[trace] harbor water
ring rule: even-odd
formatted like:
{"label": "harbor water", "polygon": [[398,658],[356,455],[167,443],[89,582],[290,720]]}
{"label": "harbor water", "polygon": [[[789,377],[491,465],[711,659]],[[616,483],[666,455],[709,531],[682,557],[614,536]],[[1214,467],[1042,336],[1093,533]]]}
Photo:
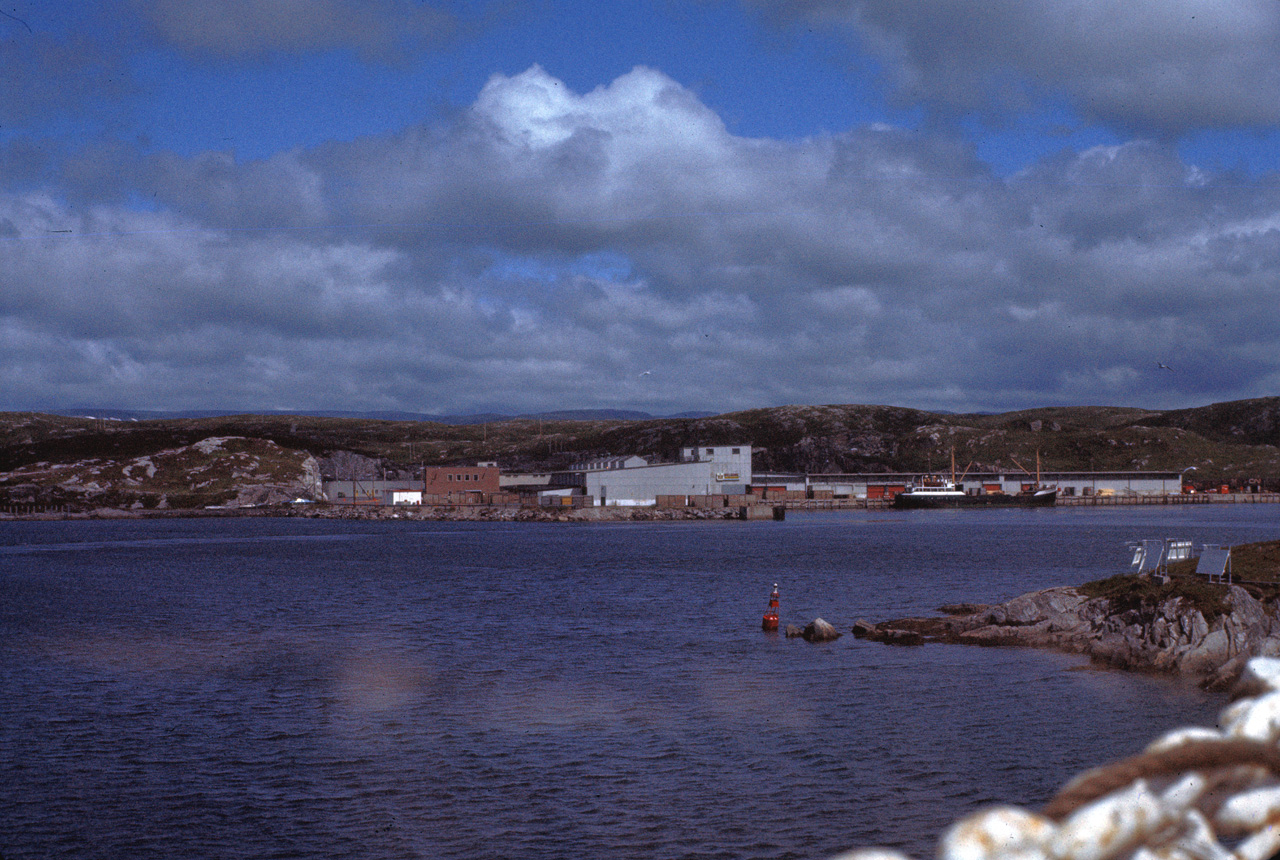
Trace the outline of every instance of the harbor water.
{"label": "harbor water", "polygon": [[927,858],[946,824],[989,803],[1039,806],[1076,772],[1134,753],[1172,726],[1211,723],[1226,700],[1173,679],[1093,669],[1083,658],[1035,650],[934,645],[901,649],[844,637],[822,646],[759,630],[773,582],[780,583],[782,626],[822,617],[846,632],[854,622],[930,613],[942,603],[999,601],[1038,588],[1075,584],[1127,570],[1126,540],[1169,537],[1225,545],[1276,538],[1279,507],[1252,505],[974,511],[792,513],[786,521],[617,524],[438,523],[263,519],[0,522],[0,857],[14,858],[821,858],[852,847],[888,846]]}

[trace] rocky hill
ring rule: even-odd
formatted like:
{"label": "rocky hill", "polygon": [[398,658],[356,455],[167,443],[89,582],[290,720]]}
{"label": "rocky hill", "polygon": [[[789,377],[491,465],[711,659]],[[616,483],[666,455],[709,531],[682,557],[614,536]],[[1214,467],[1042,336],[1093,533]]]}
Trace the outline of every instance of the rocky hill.
{"label": "rocky hill", "polygon": [[173,447],[133,446],[127,452],[73,459],[45,460],[22,464],[0,475],[0,498],[10,505],[33,504],[45,508],[189,509],[216,506],[238,507],[279,503],[300,497],[315,498],[322,492],[318,461],[304,451],[285,449],[268,439],[209,436],[188,445],[180,444]]}
{"label": "rocky hill", "polygon": [[[107,420],[26,413],[0,413],[0,503],[200,506],[230,503],[242,497],[308,495],[318,471],[328,477],[408,476],[416,466],[496,460],[508,471],[562,469],[581,459],[624,453],[674,460],[683,446],[751,442],[757,471],[825,473],[937,470],[948,467],[953,448],[961,470],[1034,470],[1037,453],[1045,470],[1179,470],[1195,465],[1195,480],[1214,486],[1260,479],[1266,489],[1280,490],[1280,398],[1267,398],[1165,412],[1115,407],[1056,407],[990,415],[951,415],[887,406],[844,405],[776,407],[707,417],[634,420],[523,418],[471,425],[278,415],[248,415],[136,421]],[[197,442],[235,437],[246,441],[212,451],[223,478],[192,470]],[[257,470],[229,460],[239,445],[256,446]],[[140,464],[149,458],[155,472]]]}

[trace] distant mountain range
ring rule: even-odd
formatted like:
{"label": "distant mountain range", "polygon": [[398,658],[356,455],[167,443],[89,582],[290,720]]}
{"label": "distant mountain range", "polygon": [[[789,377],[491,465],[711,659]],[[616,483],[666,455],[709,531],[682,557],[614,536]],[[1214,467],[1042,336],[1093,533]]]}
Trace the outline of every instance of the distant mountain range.
{"label": "distant mountain range", "polygon": [[661,419],[692,419],[709,417],[719,413],[708,411],[691,411],[665,415],[657,415],[631,410],[566,410],[519,414],[487,413],[463,415],[435,415],[402,411],[282,410],[269,410],[249,413],[235,410],[184,410],[174,411],[130,410],[101,407],[79,407],[65,410],[45,410],[46,414],[127,421],[202,418],[214,418],[245,414],[277,416],[322,417],[368,420],[432,422],[454,426],[475,425],[514,420],[596,421],[605,420],[635,421]]}

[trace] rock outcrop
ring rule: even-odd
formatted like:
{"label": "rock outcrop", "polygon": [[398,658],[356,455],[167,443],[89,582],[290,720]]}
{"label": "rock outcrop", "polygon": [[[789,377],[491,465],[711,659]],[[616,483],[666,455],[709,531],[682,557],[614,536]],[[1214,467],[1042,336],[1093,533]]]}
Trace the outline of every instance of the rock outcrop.
{"label": "rock outcrop", "polygon": [[1002,604],[982,607],[964,606],[965,612],[932,618],[912,618],[869,625],[862,621],[854,629],[855,636],[892,644],[917,644],[930,641],[983,645],[1014,645],[1049,648],[1085,654],[1100,663],[1120,668],[1185,674],[1212,689],[1225,689],[1237,680],[1251,656],[1280,657],[1280,606],[1274,601],[1264,603],[1239,586],[1227,586],[1222,601],[1222,611],[1207,614],[1183,597],[1173,597],[1157,604],[1132,608],[1118,607],[1108,598],[1091,598],[1072,587],[1059,587],[1022,595]]}
{"label": "rock outcrop", "polygon": [[815,642],[825,642],[837,640],[842,634],[832,625],[820,617],[805,626],[802,635],[806,641]]}
{"label": "rock outcrop", "polygon": [[14,501],[55,505],[79,512],[106,509],[162,511],[173,509],[201,509],[209,506],[230,507],[279,504],[298,498],[315,499],[323,497],[319,461],[304,451],[288,449],[268,439],[236,436],[207,436],[188,445],[137,452],[123,447],[120,454],[63,462],[38,462],[10,472],[0,472],[0,495]]}
{"label": "rock outcrop", "polygon": [[817,618],[802,628],[792,624],[786,625],[784,629],[787,638],[802,638],[810,642],[827,642],[836,640],[842,635],[833,625],[821,618]]}

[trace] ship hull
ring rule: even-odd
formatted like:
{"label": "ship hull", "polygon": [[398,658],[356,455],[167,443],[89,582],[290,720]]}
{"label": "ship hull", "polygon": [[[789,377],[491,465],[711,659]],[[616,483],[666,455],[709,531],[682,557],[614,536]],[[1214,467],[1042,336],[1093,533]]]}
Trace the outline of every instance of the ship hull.
{"label": "ship hull", "polygon": [[936,494],[903,492],[894,497],[893,508],[898,509],[988,508],[1050,507],[1056,504],[1057,490],[1048,490],[1020,494],[989,493],[976,495],[960,494]]}

